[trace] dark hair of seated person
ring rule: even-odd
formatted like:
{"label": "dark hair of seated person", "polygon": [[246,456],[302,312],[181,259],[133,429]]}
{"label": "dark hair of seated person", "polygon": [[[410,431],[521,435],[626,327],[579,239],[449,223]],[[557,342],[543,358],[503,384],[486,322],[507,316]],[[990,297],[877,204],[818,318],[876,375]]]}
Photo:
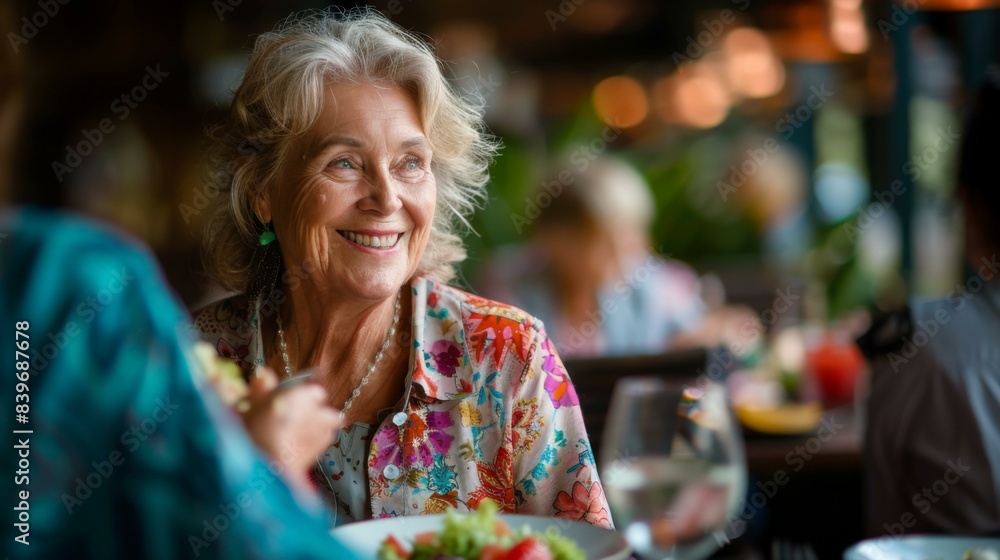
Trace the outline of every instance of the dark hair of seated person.
{"label": "dark hair of seated person", "polygon": [[957,194],[963,202],[967,228],[966,257],[971,261],[978,261],[978,255],[969,253],[991,253],[1000,248],[1000,223],[995,218],[1000,212],[1000,191],[997,187],[996,148],[1000,139],[1000,66],[993,65],[987,73],[986,79],[972,103],[971,110],[962,134],[962,142],[958,161]]}
{"label": "dark hair of seated person", "polygon": [[[962,132],[958,160],[956,196],[962,204],[965,221],[964,257],[968,263],[976,263],[1000,250],[1000,222],[994,218],[1000,213],[1000,191],[997,187],[996,162],[996,146],[1000,135],[1000,67],[992,64],[983,84],[972,100]],[[879,313],[873,320],[872,327],[857,340],[864,353],[870,357],[882,353],[898,350],[904,339],[912,334],[913,330],[909,307],[887,313]]]}

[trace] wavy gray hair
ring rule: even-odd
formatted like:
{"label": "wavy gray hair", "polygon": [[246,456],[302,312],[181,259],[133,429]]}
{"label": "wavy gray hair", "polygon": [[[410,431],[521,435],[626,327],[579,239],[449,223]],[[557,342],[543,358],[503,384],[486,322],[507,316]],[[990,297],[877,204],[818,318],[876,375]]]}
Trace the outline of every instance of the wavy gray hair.
{"label": "wavy gray hair", "polygon": [[293,16],[257,38],[242,83],[236,91],[228,120],[210,131],[209,180],[229,202],[215,206],[206,219],[204,260],[209,275],[229,290],[243,291],[256,283],[263,251],[259,251],[258,238],[265,226],[256,215],[254,202],[264,186],[275,179],[289,152],[290,139],[310,128],[322,109],[325,85],[335,81],[360,81],[399,86],[414,96],[425,132],[433,152],[432,167],[437,182],[437,206],[427,247],[416,272],[446,283],[455,276],[455,265],[466,257],[458,227],[469,227],[468,217],[484,200],[489,166],[498,144],[485,130],[481,107],[464,98],[449,85],[435,56],[427,43],[397,26],[375,10],[313,11]]}

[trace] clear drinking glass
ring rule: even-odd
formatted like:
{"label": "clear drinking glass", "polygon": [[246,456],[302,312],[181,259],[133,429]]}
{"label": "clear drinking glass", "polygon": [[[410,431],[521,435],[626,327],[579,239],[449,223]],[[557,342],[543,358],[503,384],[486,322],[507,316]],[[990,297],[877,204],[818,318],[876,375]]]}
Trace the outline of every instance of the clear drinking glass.
{"label": "clear drinking glass", "polygon": [[616,384],[609,412],[601,452],[601,474],[615,523],[635,552],[644,559],[701,560],[712,554],[726,539],[725,532],[728,520],[735,519],[736,508],[746,490],[746,473],[741,436],[721,385],[712,382],[697,389],[655,378],[624,378]]}

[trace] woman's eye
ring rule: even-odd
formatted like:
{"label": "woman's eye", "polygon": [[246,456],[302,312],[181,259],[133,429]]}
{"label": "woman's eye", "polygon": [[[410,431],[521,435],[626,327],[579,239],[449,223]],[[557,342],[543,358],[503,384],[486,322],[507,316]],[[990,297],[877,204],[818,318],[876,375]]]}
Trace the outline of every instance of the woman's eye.
{"label": "woman's eye", "polygon": [[422,171],[423,167],[423,161],[421,158],[414,156],[409,156],[403,160],[401,168],[403,172],[409,173],[413,173]]}
{"label": "woman's eye", "polygon": [[329,167],[333,169],[344,170],[349,170],[355,168],[349,159],[339,159],[330,163]]}

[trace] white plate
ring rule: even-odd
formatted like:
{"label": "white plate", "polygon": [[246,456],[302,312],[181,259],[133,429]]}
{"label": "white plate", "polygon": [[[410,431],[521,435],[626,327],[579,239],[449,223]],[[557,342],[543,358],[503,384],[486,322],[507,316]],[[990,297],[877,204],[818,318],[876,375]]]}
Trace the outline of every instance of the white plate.
{"label": "white plate", "polygon": [[[391,533],[405,544],[411,543],[414,536],[425,531],[440,530],[445,516],[439,514],[388,518],[347,524],[333,529],[332,534],[345,547],[356,554],[359,560],[374,560],[381,545]],[[535,532],[543,532],[553,526],[557,527],[562,535],[572,539],[586,554],[587,560],[627,560],[630,556],[630,549],[620,534],[579,521],[570,521],[538,516],[501,514],[497,516],[514,530],[526,526]]]}
{"label": "white plate", "polygon": [[952,536],[912,536],[896,537],[886,536],[862,541],[849,548],[844,554],[844,560],[961,560],[965,551],[991,549],[1000,555],[1000,539],[988,538]]}

